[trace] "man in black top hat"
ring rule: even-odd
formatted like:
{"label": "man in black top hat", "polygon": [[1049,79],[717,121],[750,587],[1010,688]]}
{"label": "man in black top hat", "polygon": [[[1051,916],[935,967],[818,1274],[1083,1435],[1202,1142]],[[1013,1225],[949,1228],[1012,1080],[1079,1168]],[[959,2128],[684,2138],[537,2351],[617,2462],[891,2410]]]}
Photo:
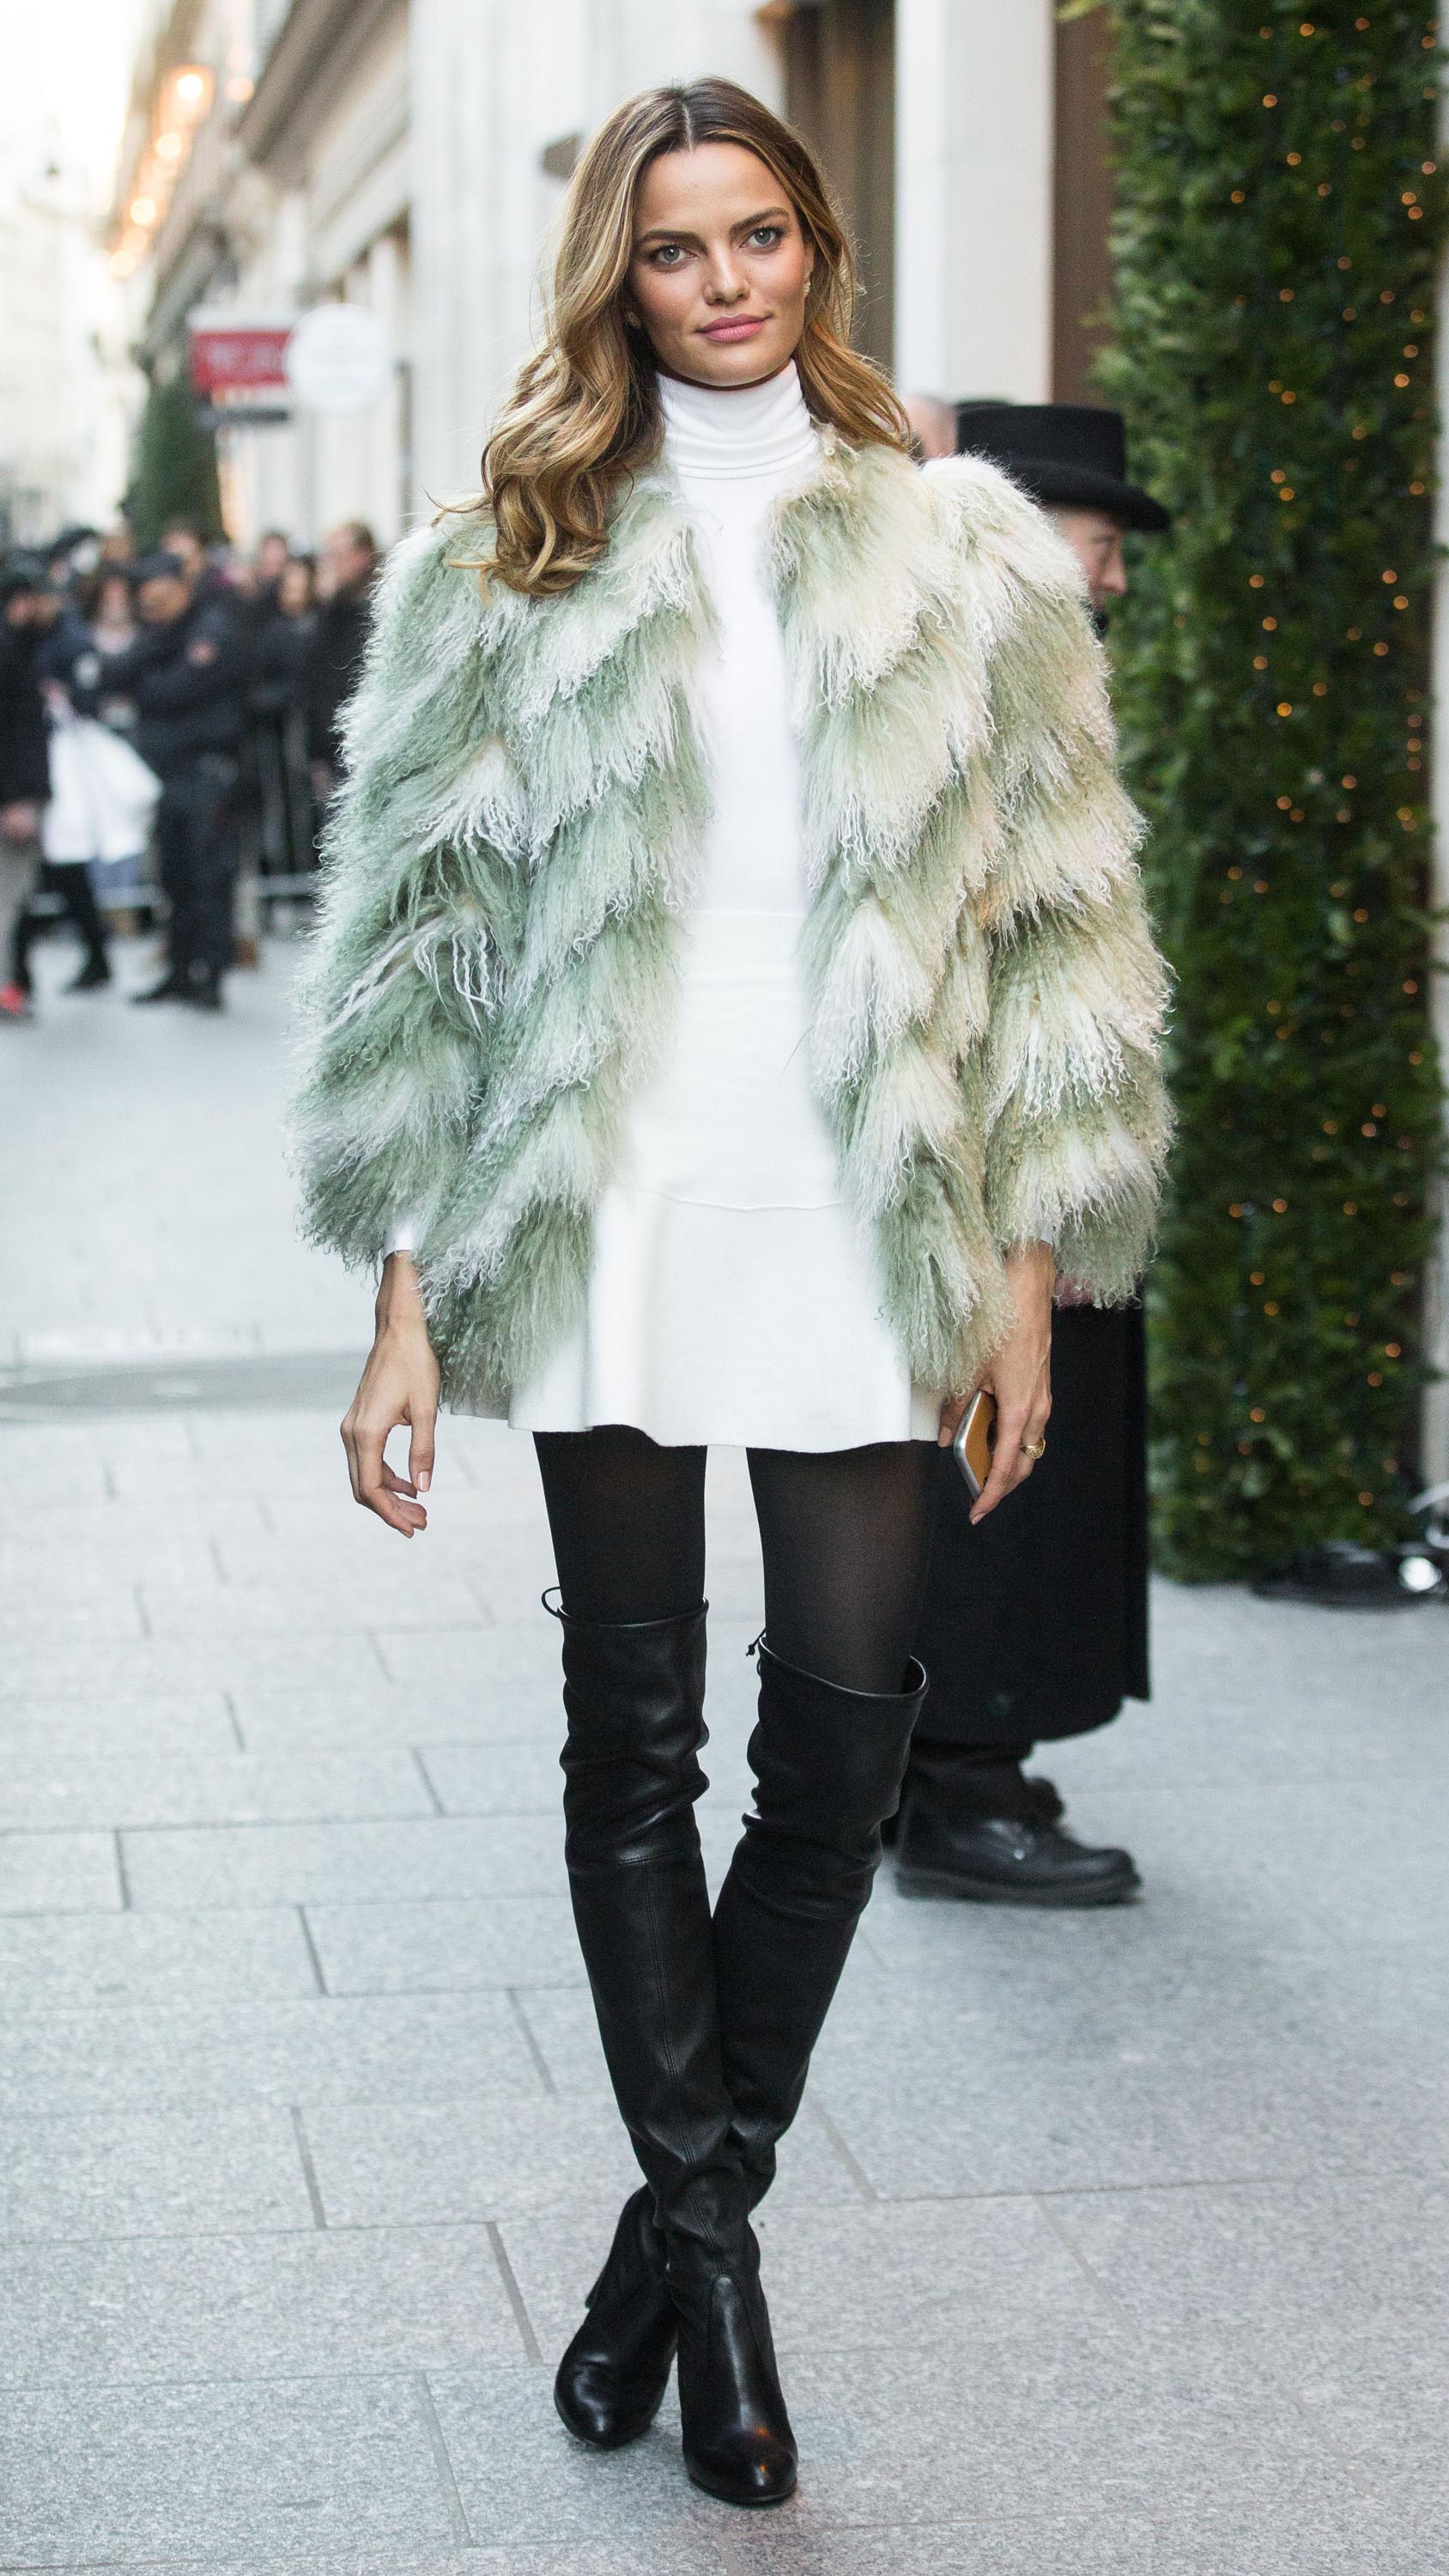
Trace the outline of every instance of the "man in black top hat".
{"label": "man in black top hat", "polygon": [[[971,1527],[969,1495],[949,1450],[938,1453],[939,1517],[916,1645],[932,1684],[914,1744],[897,1834],[897,1871],[903,1891],[1053,1908],[1122,1902],[1141,1884],[1126,1850],[1086,1848],[1064,1829],[1062,1803],[1049,1781],[1025,1777],[1023,1766],[1037,1743],[1090,1732],[1118,1715],[1125,1697],[1148,1697],[1145,1349],[1141,1306],[1105,1311],[1064,1280],[1052,1342],[1053,1411],[1045,1457],[1008,1508]],[[1163,532],[1168,513],[1127,478],[1123,421],[1118,413],[1090,406],[971,403],[957,406],[957,450],[987,456],[1047,508],[1081,561],[1097,619],[1126,588],[1123,531]]]}
{"label": "man in black top hat", "polygon": [[142,628],[134,644],[107,666],[107,688],[136,702],[136,749],[163,782],[155,826],[160,873],[170,909],[167,973],[156,986],[131,998],[142,1003],[181,1001],[212,1012],[221,1008],[221,984],[232,953],[232,888],[238,854],[234,810],[245,709],[246,653],[236,613],[226,599],[206,594],[176,552],[160,551],[125,566]]}
{"label": "man in black top hat", "polygon": [[[1048,508],[1060,525],[1062,512],[1083,513],[1108,521],[1116,532],[1165,533],[1171,524],[1170,515],[1155,499],[1128,479],[1123,415],[1102,406],[1074,404],[1031,405],[994,401],[957,404],[957,453],[979,455],[1001,466],[1025,492]],[[1126,588],[1123,579],[1113,585],[1118,595]]]}

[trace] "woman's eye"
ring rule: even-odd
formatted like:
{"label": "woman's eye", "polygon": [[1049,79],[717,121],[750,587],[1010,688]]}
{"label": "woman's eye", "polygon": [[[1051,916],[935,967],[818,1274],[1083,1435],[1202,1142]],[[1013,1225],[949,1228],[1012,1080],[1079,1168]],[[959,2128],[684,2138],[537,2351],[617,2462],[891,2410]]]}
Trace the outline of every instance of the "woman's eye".
{"label": "woman's eye", "polygon": [[672,266],[678,263],[684,255],[680,245],[665,244],[658,247],[651,255],[652,264],[659,266]]}
{"label": "woman's eye", "polygon": [[754,245],[771,248],[784,238],[783,226],[768,224],[756,228],[750,237]]}

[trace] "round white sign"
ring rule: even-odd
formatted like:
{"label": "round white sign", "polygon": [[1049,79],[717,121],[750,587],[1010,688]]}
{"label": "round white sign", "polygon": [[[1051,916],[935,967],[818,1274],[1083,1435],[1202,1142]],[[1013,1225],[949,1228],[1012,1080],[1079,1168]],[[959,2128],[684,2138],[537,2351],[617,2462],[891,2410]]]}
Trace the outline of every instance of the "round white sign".
{"label": "round white sign", "polygon": [[285,356],[286,377],[296,401],[305,409],[338,415],[361,412],[378,400],[388,384],[392,363],[389,336],[377,316],[363,306],[332,302],[317,305],[300,316],[288,339]]}

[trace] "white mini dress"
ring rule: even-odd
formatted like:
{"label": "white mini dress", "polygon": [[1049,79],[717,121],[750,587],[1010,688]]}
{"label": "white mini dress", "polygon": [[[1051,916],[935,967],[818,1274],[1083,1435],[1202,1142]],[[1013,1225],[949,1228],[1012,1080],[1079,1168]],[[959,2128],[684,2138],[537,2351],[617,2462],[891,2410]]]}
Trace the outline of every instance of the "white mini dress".
{"label": "white mini dress", "polygon": [[[936,1435],[939,1396],[914,1385],[885,1316],[870,1233],[842,1198],[834,1142],[810,1089],[808,1016],[796,950],[808,900],[801,825],[801,761],[788,721],[788,681],[778,620],[760,571],[765,519],[772,503],[815,470],[818,443],[793,364],[763,386],[721,391],[661,378],[666,462],[692,515],[719,627],[702,669],[696,719],[711,778],[712,809],[685,938],[677,1019],[656,1072],[629,1105],[622,1162],[597,1204],[585,1312],[535,1377],[512,1392],[508,1421],[529,1431],[577,1431],[601,1424],[631,1424],[662,1444],[725,1443],[815,1452]],[[399,1227],[392,1244],[409,1249],[411,1233]]]}

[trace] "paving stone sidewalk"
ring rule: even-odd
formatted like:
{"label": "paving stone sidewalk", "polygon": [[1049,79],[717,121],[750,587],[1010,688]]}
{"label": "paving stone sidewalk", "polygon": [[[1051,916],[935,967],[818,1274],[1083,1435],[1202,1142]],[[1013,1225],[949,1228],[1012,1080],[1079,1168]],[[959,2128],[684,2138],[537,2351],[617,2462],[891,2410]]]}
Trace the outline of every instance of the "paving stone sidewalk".
{"label": "paving stone sidewalk", "polygon": [[[0,1360],[35,1370],[144,1363],[159,1373],[140,1411],[105,1374],[48,1420],[13,1376],[0,1417],[0,2570],[164,2569],[183,2576],[1143,2576],[1429,2576],[1449,2558],[1444,2459],[1449,2392],[1449,1894],[1441,1817],[1449,1758],[1449,1618],[1438,1606],[1366,1620],[1268,1607],[1226,1590],[1158,1594],[1156,1703],[1051,1761],[1084,1832],[1131,1843],[1148,1883],[1138,1908],[1059,1918],[905,1903],[882,1875],[761,2232],[803,2465],[799,2498],[772,2517],[732,2516],[683,2482],[673,2417],[625,2455],[582,2455],[554,2419],[548,2377],[631,2178],[568,1921],[558,1820],[556,1647],[536,1597],[552,1573],[528,1444],[491,1425],[445,1425],[431,1535],[410,1547],[363,1520],[347,1499],[335,1421],[367,1325],[368,1293],[293,1243],[277,1131],[289,955],[278,951],[218,1024],[104,997],[49,1001],[37,1028],[0,1033]],[[739,1459],[712,1461],[710,1859],[722,1867],[743,1801],[758,1564]],[[315,1400],[219,1408],[217,1366],[276,1359]]]}

